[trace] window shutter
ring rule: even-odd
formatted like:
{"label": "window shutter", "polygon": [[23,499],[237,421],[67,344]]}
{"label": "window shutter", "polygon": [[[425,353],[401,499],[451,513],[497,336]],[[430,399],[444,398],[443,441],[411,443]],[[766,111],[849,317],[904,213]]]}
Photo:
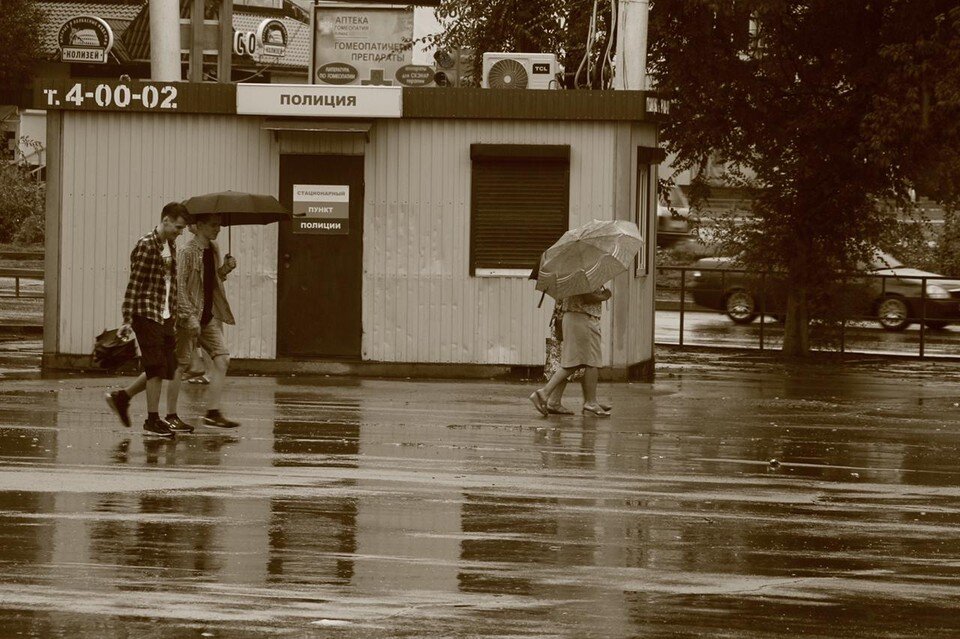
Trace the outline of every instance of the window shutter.
{"label": "window shutter", "polygon": [[[569,229],[569,147],[559,147],[567,153],[544,153],[544,149],[557,147],[518,147],[506,153],[473,153],[471,220],[471,275],[478,269],[532,269],[537,265],[540,254],[554,243]],[[521,154],[524,148],[531,149],[532,156]]]}

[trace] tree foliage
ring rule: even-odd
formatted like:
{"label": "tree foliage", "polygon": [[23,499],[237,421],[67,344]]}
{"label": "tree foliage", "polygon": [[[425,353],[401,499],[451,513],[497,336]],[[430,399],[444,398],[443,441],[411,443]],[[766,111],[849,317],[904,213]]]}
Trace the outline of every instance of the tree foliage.
{"label": "tree foliage", "polygon": [[33,0],[0,0],[0,58],[3,62],[0,66],[0,90],[15,91],[25,88],[32,78],[35,65],[41,59],[41,31],[44,15],[38,3]]}
{"label": "tree foliage", "polygon": [[0,243],[36,244],[43,241],[45,198],[45,185],[28,172],[27,168],[16,163],[0,164]]}
{"label": "tree foliage", "polygon": [[[652,0],[650,28],[650,69],[656,86],[672,95],[670,119],[662,131],[669,151],[677,154],[676,169],[695,169],[712,156],[756,174],[748,181],[734,169],[730,178],[754,189],[753,215],[745,222],[727,226],[726,242],[747,265],[783,271],[787,279],[787,321],[784,351],[795,356],[809,351],[809,319],[819,297],[835,280],[837,271],[849,270],[872,251],[897,217],[882,202],[906,203],[911,189],[918,189],[942,201],[956,200],[960,178],[960,10],[952,0],[809,0],[801,3],[778,0]],[[706,184],[697,180],[693,198],[706,195]]]}

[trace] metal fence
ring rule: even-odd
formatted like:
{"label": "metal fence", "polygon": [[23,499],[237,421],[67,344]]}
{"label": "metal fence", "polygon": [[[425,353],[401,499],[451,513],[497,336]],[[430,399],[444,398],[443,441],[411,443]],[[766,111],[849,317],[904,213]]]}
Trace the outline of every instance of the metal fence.
{"label": "metal fence", "polygon": [[[960,282],[955,278],[936,276],[906,276],[899,274],[858,274],[838,275],[837,306],[831,314],[833,334],[817,348],[845,353],[875,353],[916,355],[926,357],[960,356],[960,331],[943,330],[952,323],[960,324]],[[670,310],[675,302],[679,316],[674,339],[670,339],[665,323],[658,319],[657,342],[661,344],[721,346],[766,350],[777,345],[783,334],[784,300],[786,296],[784,278],[775,273],[763,273],[743,269],[684,267],[658,267],[658,309]],[[703,314],[728,315],[727,301],[737,292],[747,292],[755,306],[741,318],[739,327],[732,319],[727,319],[730,328],[724,333],[715,320],[706,331],[694,326],[691,317],[701,318]],[[906,327],[897,329],[890,327],[902,318]],[[690,332],[706,334],[690,340]],[[662,299],[676,296],[676,301]],[[906,314],[900,318],[894,312]]]}
{"label": "metal fence", "polygon": [[[10,296],[18,298],[23,297],[42,297],[42,292],[38,294],[36,291],[24,291],[21,285],[22,280],[34,281],[42,283],[44,276],[44,272],[42,268],[29,269],[30,268],[4,268],[0,267],[0,297],[6,296]],[[12,296],[7,289],[10,283],[12,286]]]}

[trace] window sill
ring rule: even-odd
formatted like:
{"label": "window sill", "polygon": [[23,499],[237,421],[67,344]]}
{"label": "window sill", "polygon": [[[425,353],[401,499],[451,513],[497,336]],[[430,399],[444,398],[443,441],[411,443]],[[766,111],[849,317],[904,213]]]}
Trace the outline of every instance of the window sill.
{"label": "window sill", "polygon": [[521,278],[528,279],[531,273],[531,269],[481,269],[479,268],[475,270],[474,278]]}

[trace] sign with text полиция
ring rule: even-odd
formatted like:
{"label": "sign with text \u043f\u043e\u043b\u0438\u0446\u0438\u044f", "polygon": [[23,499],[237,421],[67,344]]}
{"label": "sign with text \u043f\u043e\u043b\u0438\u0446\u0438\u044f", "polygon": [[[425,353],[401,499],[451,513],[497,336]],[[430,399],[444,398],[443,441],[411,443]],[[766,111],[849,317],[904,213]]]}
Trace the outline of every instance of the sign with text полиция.
{"label": "sign with text \u043f\u043e\u043b\u0438\u0446\u0438\u044f", "polygon": [[300,234],[349,235],[349,185],[301,185],[293,185],[293,232]]}
{"label": "sign with text \u043f\u043e\u043b\u0438\u0446\u0438\u044f", "polygon": [[236,85],[237,97],[237,114],[244,115],[293,116],[308,117],[351,117],[374,118],[402,118],[402,87],[378,87],[298,85],[258,84],[240,84]]}

